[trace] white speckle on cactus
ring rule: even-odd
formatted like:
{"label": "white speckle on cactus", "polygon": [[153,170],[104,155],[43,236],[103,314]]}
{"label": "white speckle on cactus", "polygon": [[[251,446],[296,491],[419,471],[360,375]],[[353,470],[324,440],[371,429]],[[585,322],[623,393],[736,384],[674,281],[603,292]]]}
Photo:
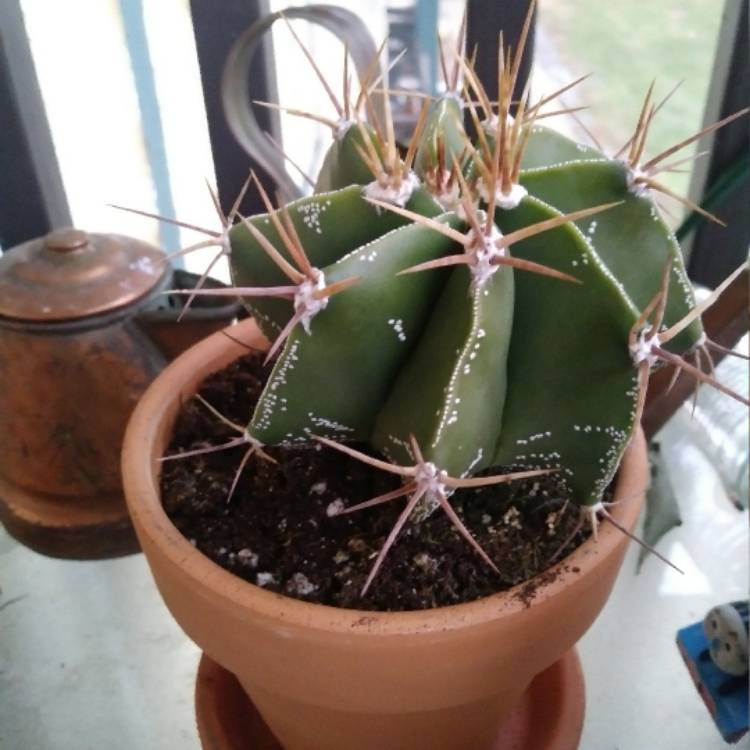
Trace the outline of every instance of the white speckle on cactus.
{"label": "white speckle on cactus", "polygon": [[478,341],[480,328],[479,324],[481,316],[481,294],[474,290],[472,296],[472,309],[471,328],[461,351],[457,359],[446,389],[446,397],[441,412],[442,412],[431,447],[436,447],[441,439],[446,427],[457,422],[457,411],[450,406],[457,401],[456,390],[459,384],[461,375],[468,375],[472,372],[470,362],[475,354],[474,349],[479,345]]}
{"label": "white speckle on cactus", "polygon": [[261,320],[264,324],[268,326],[276,332],[280,333],[282,329],[280,325],[268,315],[260,311],[253,307],[253,313],[256,318]]}
{"label": "white speckle on cactus", "polygon": [[327,489],[327,484],[323,481],[313,484],[310,488],[310,494],[315,494],[319,495],[324,493]]}
{"label": "white speckle on cactus", "polygon": [[[333,265],[338,266],[346,264],[350,259],[355,258],[363,262],[367,259],[364,257],[372,252],[371,248],[374,244],[382,242],[383,239],[390,236],[404,228],[402,227],[397,227],[373,240],[362,245],[347,253],[335,262]],[[379,214],[380,212],[378,207],[374,207]]]}
{"label": "white speckle on cactus", "polygon": [[269,428],[278,403],[278,398],[275,391],[286,384],[286,377],[289,371],[294,370],[294,362],[298,360],[297,352],[299,347],[299,341],[290,339],[291,343],[288,351],[284,356],[280,357],[270,376],[268,386],[257,406],[252,425],[255,430],[263,431]]}
{"label": "white speckle on cactus", "polygon": [[[310,420],[315,428],[335,432],[333,433],[350,432],[355,432],[354,428],[345,425],[334,420],[310,414],[308,416]],[[308,433],[312,432],[309,427],[304,429]]]}
{"label": "white speckle on cactus", "polygon": [[[410,442],[402,439],[395,435],[389,433],[388,439],[393,445],[401,449],[411,461],[416,461],[416,456],[415,456]],[[383,451],[387,453],[387,457],[392,458],[389,450],[385,449]]]}
{"label": "white speckle on cactus", "polygon": [[611,161],[606,158],[587,158],[585,159],[573,159],[536,167],[532,167],[528,169],[524,169],[524,174],[542,173],[554,170],[565,165],[601,163],[608,163]]}
{"label": "white speckle on cactus", "polygon": [[476,456],[465,470],[461,473],[461,477],[465,477],[470,475],[474,469],[480,462],[483,456],[483,449],[480,447]]}
{"label": "white speckle on cactus", "polygon": [[301,217],[305,226],[318,234],[322,234],[320,222],[320,215],[326,210],[327,206],[316,201],[312,201],[308,203],[300,204],[297,208],[297,212]]}
{"label": "white speckle on cactus", "polygon": [[406,337],[403,328],[403,321],[400,319],[388,319],[388,325],[391,326],[396,334],[399,341],[404,342],[406,341]]}

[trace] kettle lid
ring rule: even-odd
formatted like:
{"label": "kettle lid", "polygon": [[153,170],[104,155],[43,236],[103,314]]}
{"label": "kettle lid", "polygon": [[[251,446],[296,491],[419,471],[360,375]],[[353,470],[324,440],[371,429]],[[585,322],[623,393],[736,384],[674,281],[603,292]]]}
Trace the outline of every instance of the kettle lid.
{"label": "kettle lid", "polygon": [[152,245],[123,235],[87,233],[73,228],[63,228],[10,249],[0,257],[0,317],[29,322],[52,322],[71,321],[124,308],[147,296],[154,289],[170,270],[165,253]]}

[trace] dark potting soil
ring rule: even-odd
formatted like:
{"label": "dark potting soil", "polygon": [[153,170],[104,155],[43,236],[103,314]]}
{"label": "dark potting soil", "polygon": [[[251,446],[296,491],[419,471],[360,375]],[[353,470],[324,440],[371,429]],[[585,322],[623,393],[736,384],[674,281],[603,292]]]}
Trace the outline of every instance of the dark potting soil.
{"label": "dark potting soil", "polygon": [[[246,446],[227,450],[162,463],[161,489],[164,508],[175,525],[201,552],[232,573],[271,590],[311,602],[351,608],[389,611],[422,609],[471,601],[528,581],[518,595],[529,604],[538,586],[556,578],[558,568],[548,570],[551,561],[569,553],[587,537],[588,531],[580,530],[560,552],[560,545],[574,533],[579,516],[576,506],[563,502],[549,477],[544,484],[528,481],[476,490],[460,490],[451,496],[452,505],[501,572],[494,573],[458,533],[440,509],[420,524],[406,524],[364,599],[359,595],[377,554],[404,506],[403,499],[348,515],[328,516],[330,504],[349,506],[399,487],[399,477],[379,471],[327,447],[267,448],[278,464],[252,457],[228,504],[227,496]],[[226,418],[245,426],[268,374],[257,355],[248,355],[205,381],[199,393]],[[220,444],[238,436],[195,398],[183,404],[167,454]]]}

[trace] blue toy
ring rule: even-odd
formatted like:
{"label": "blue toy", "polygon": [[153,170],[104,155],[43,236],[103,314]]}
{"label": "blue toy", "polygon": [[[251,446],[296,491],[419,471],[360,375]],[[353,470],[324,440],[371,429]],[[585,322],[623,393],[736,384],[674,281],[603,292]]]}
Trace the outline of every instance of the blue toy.
{"label": "blue toy", "polygon": [[699,692],[724,739],[728,742],[735,743],[748,731],[748,601],[721,605],[711,609],[703,620],[677,632],[677,644]]}

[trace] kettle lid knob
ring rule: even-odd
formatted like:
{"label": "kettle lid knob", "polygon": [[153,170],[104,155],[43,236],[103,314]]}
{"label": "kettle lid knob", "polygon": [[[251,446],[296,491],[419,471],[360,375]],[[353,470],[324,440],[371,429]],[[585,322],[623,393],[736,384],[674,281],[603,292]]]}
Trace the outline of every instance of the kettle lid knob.
{"label": "kettle lid knob", "polygon": [[63,253],[73,251],[81,248],[87,245],[89,241],[88,234],[82,230],[67,227],[60,229],[54,230],[45,237],[45,245],[47,249],[56,252]]}

